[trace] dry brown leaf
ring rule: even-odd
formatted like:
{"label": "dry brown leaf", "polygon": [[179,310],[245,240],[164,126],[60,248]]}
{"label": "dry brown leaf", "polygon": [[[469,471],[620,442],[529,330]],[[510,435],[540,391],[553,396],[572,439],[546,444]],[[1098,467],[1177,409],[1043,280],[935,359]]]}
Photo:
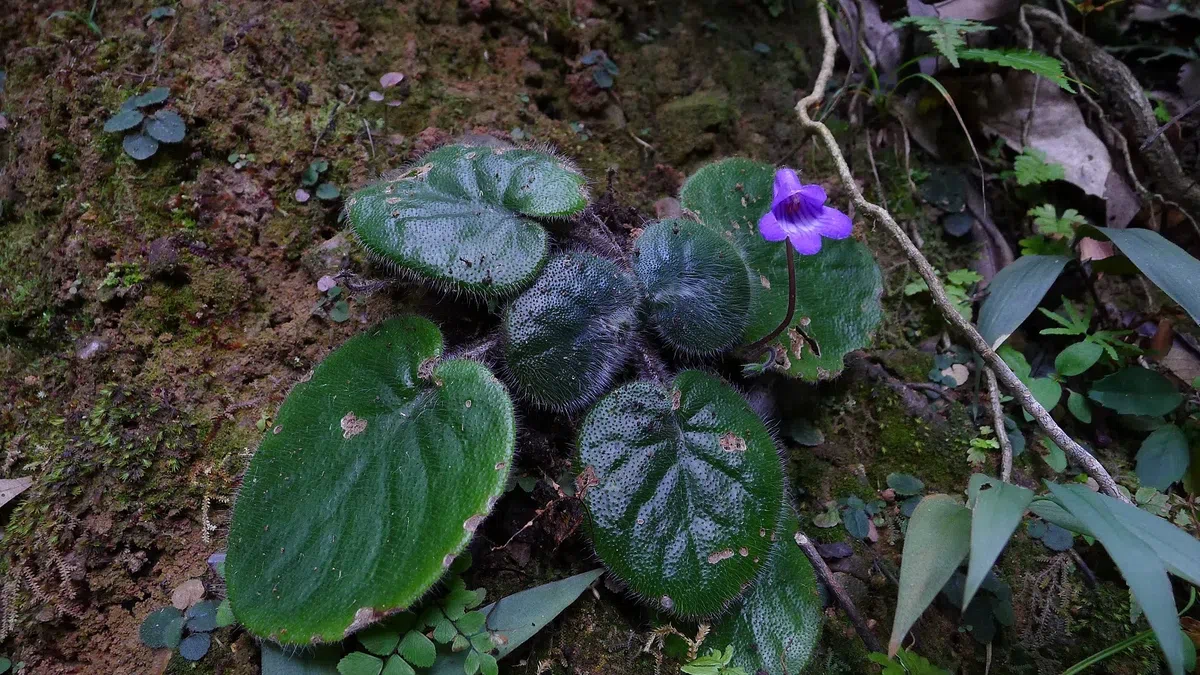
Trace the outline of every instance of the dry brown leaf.
{"label": "dry brown leaf", "polygon": [[1019,0],[946,0],[932,5],[938,17],[945,19],[962,19],[980,21],[988,21],[1015,12],[1020,4]]}
{"label": "dry brown leaf", "polygon": [[183,611],[200,601],[204,597],[205,591],[203,584],[200,579],[192,578],[175,588],[172,594],[172,605],[177,609]]}
{"label": "dry brown leaf", "polygon": [[1166,356],[1161,359],[1160,363],[1182,381],[1189,384],[1200,376],[1200,358],[1177,338],[1172,344],[1170,349]]}
{"label": "dry brown leaf", "polygon": [[1121,228],[1126,226],[1141,208],[1138,198],[1119,173],[1114,170],[1111,156],[1103,141],[1088,127],[1078,106],[1069,94],[1053,84],[1030,73],[1012,71],[1004,78],[1002,86],[994,87],[988,95],[988,105],[981,113],[981,123],[986,133],[1001,137],[1015,151],[1023,150],[1022,138],[1026,122],[1029,117],[1036,87],[1037,95],[1028,132],[1027,145],[1045,153],[1047,162],[1063,166],[1066,180],[1079,187],[1087,194],[1104,198],[1107,204],[1107,226]]}
{"label": "dry brown leaf", "polygon": [[1088,237],[1082,237],[1079,243],[1079,254],[1081,262],[1094,261],[1102,260],[1111,257],[1115,254],[1114,245],[1110,242],[1104,242]]}
{"label": "dry brown leaf", "polygon": [[[878,4],[873,0],[839,0],[846,21],[837,21],[837,41],[842,50],[853,64],[861,64],[858,41],[860,30],[863,42],[870,51],[873,58],[871,64],[881,76],[894,72],[900,64],[903,51],[898,30],[882,18]],[[859,6],[863,7],[863,20],[859,19]]]}
{"label": "dry brown leaf", "polygon": [[32,485],[32,477],[27,476],[11,479],[0,479],[0,508],[12,500]]}

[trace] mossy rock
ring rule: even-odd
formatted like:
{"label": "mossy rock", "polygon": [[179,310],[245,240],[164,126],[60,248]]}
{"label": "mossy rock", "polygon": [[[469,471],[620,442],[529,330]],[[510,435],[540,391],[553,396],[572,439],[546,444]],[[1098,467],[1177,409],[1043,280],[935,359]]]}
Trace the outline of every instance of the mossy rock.
{"label": "mossy rock", "polygon": [[660,141],[657,146],[666,154],[666,159],[673,164],[684,163],[691,154],[712,150],[715,138],[715,132],[730,124],[737,116],[736,110],[724,92],[712,91],[701,91],[673,100],[659,107],[656,114],[657,130]]}

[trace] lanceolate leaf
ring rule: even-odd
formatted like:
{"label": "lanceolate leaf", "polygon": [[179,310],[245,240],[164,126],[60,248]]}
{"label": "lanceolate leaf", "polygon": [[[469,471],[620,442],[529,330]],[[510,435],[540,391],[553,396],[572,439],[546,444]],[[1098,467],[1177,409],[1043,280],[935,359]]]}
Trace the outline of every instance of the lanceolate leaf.
{"label": "lanceolate leaf", "polygon": [[682,616],[711,616],[737,597],[767,561],[778,522],[783,494],[783,474],[774,444],[764,425],[737,392],[715,376],[688,369],[667,386],[645,381],[629,383],[598,401],[582,424],[578,441],[580,469],[592,486],[583,494],[596,551],[602,561],[635,592]]}
{"label": "lanceolate leaf", "polygon": [[551,260],[535,283],[508,306],[503,319],[506,365],[520,391],[543,407],[559,410],[577,410],[608,390],[625,363],[636,323],[639,295],[635,280],[614,263],[585,252],[574,252],[558,256]]}
{"label": "lanceolate leaf", "polygon": [[1163,519],[1135,506],[1109,498],[1105,498],[1100,501],[1118,521],[1135,534],[1153,550],[1169,571],[1194,585],[1200,586],[1200,542],[1191,535]]}
{"label": "lanceolate leaf", "polygon": [[1049,488],[1067,510],[1086,524],[1105,548],[1121,572],[1155,633],[1173,675],[1183,675],[1183,647],[1176,606],[1166,568],[1153,548],[1146,546],[1144,540],[1117,517],[1104,502],[1112,499],[1090,491],[1085,486],[1073,485],[1062,486],[1050,482]]}
{"label": "lanceolate leaf", "polygon": [[1121,414],[1132,415],[1164,415],[1172,411],[1182,403],[1183,397],[1166,377],[1154,371],[1138,367],[1127,367],[1100,380],[1093,386],[1087,395],[1094,401]]}
{"label": "lanceolate leaf", "polygon": [[435,325],[419,317],[402,317],[351,339],[317,366],[310,380],[293,388],[248,468],[234,512],[227,559],[228,593],[235,615],[252,633],[288,644],[337,640],[421,598],[464,547],[505,486],[515,438],[512,404],[502,385],[482,364],[465,360],[439,361],[443,341]]}
{"label": "lanceolate leaf", "polygon": [[978,325],[981,334],[994,349],[1004,342],[1036,308],[1070,259],[1064,256],[1027,255],[1021,257],[998,273],[988,285],[988,295],[980,309]]}
{"label": "lanceolate leaf", "polygon": [[1055,359],[1055,369],[1061,375],[1068,377],[1079,375],[1085,372],[1095,364],[1103,354],[1104,349],[1101,345],[1091,342],[1083,341],[1071,345],[1064,349]]}
{"label": "lanceolate leaf", "polygon": [[657,331],[666,342],[682,353],[711,354],[733,346],[739,342],[749,321],[751,292],[749,270],[735,246],[713,230],[693,221],[668,219],[648,226],[635,242],[635,272],[645,287],[651,318]]}
{"label": "lanceolate leaf", "polygon": [[547,232],[533,218],[565,217],[584,209],[588,200],[584,176],[552,155],[536,151],[451,145],[440,148],[423,157],[409,170],[361,189],[347,200],[347,214],[358,238],[369,251],[405,271],[451,289],[496,296],[513,294],[532,281],[547,256]]}
{"label": "lanceolate leaf", "polygon": [[1147,277],[1184,308],[1195,322],[1200,323],[1200,261],[1156,232],[1144,229],[1127,229],[1099,228]]}
{"label": "lanceolate leaf", "polygon": [[[786,374],[810,380],[827,379],[842,371],[844,355],[868,345],[881,319],[882,274],[867,247],[852,239],[824,241],[820,254],[796,257],[797,297],[793,327],[774,342],[780,349],[775,367]],[[707,165],[694,174],[681,189],[681,205],[699,216],[702,222],[736,245],[750,269],[751,311],[749,324],[742,338],[743,345],[751,343],[772,332],[785,317],[788,303],[788,280],[785,245],[762,240],[756,225],[771,203],[774,167],[740,158],[734,158]]]}
{"label": "lanceolate leaf", "polygon": [[986,478],[978,483],[971,519],[970,556],[962,606],[968,607],[985,578],[1021,521],[1026,508],[1034,497],[1034,493],[1027,489],[991,478]]}
{"label": "lanceolate leaf", "polygon": [[740,606],[718,624],[709,639],[713,645],[730,645],[734,647],[733,664],[748,673],[766,672],[772,675],[798,674],[804,671],[817,645],[822,625],[822,605],[812,565],[793,539],[800,526],[789,505],[778,537],[763,575],[743,599]]}
{"label": "lanceolate leaf", "polygon": [[[517,649],[541,630],[570,605],[604,572],[601,568],[516,593],[484,607],[480,611],[487,616],[486,630],[501,638],[495,652],[496,658],[502,658]],[[429,675],[462,675],[467,655],[465,651],[440,657],[429,670]]]}
{"label": "lanceolate leaf", "polygon": [[929,495],[922,499],[909,522],[903,546],[898,600],[889,647],[889,655],[894,656],[906,634],[948,581],[970,550],[972,512],[947,495]]}
{"label": "lanceolate leaf", "polygon": [[1190,455],[1187,438],[1182,429],[1174,425],[1166,425],[1151,433],[1144,441],[1136,457],[1136,473],[1141,484],[1165,492],[1171,484],[1183,478],[1189,465]]}
{"label": "lanceolate leaf", "polygon": [[1069,92],[1074,93],[1070,80],[1064,73],[1062,64],[1058,59],[1036,51],[1016,49],[1005,50],[987,49],[967,49],[958,51],[960,59],[987,62],[1017,70],[1028,71],[1047,79]]}
{"label": "lanceolate leaf", "polygon": [[1085,524],[1052,499],[1044,498],[1037,498],[1029,506],[1029,510],[1033,513],[1051,523],[1075,533],[1091,537],[1095,536]]}

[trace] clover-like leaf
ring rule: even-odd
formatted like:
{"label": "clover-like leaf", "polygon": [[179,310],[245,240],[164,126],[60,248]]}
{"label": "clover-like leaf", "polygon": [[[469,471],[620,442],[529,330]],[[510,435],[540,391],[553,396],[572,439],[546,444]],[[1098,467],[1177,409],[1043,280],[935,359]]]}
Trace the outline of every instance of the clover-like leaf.
{"label": "clover-like leaf", "polygon": [[171,90],[167,87],[156,87],[138,96],[133,97],[127,100],[125,104],[139,108],[158,104],[164,102],[168,97]]}
{"label": "clover-like leaf", "polygon": [[123,140],[122,146],[124,150],[128,155],[136,160],[144,160],[154,155],[157,151],[159,144],[157,140],[139,131],[125,136]]}
{"label": "clover-like leaf", "polygon": [[216,603],[212,601],[201,601],[189,607],[185,614],[187,621],[186,626],[189,631],[194,632],[207,632],[217,629],[217,624],[218,608]]}
{"label": "clover-like leaf", "polygon": [[715,376],[688,369],[667,385],[644,381],[629,383],[597,402],[584,421],[578,437],[579,463],[591,486],[584,494],[595,549],[601,560],[637,594],[652,599],[667,610],[688,617],[712,615],[736,598],[767,561],[780,515],[784,479],[774,443],[761,420],[735,390]]}
{"label": "clover-like leaf", "polygon": [[145,132],[156,140],[163,143],[178,143],[184,139],[186,132],[186,124],[179,114],[170,110],[160,110],[147,119]]}
{"label": "clover-like leaf", "polygon": [[430,639],[418,631],[412,630],[407,633],[401,641],[398,648],[398,653],[410,664],[417,667],[430,667],[436,658],[436,647]]}
{"label": "clover-like leaf", "polygon": [[107,120],[103,128],[105,132],[109,133],[129,130],[140,124],[144,118],[144,114],[140,111],[135,109],[126,109],[119,112]]}
{"label": "clover-like leaf", "polygon": [[320,183],[315,192],[315,196],[319,199],[325,201],[330,201],[338,198],[341,193],[339,188],[330,182]]}
{"label": "clover-like leaf", "polygon": [[310,379],[293,388],[248,468],[234,512],[227,560],[228,594],[239,621],[257,635],[292,644],[339,640],[396,609],[410,606],[434,584],[463,548],[505,487],[515,439],[512,404],[503,386],[481,363],[465,360],[441,361],[442,335],[430,321],[412,316],[391,320],[348,341],[319,364]]}
{"label": "clover-like leaf", "polygon": [[548,235],[535,218],[554,218],[572,215],[587,206],[586,179],[572,167],[547,153],[531,150],[450,145],[431,152],[406,171],[364,187],[347,200],[347,215],[360,242],[372,253],[406,271],[442,287],[493,296],[510,295],[531,282],[546,260]]}
{"label": "clover-like leaf", "polygon": [[803,673],[815,650],[822,627],[822,602],[817,589],[817,581],[813,567],[792,537],[800,530],[795,514],[789,506],[762,577],[746,595],[737,609],[721,621],[708,639],[711,644],[730,645],[734,648],[732,663],[749,673],[766,672],[772,675]]}
{"label": "clover-like leaf", "polygon": [[211,644],[211,635],[207,633],[202,632],[198,633],[194,633],[183,639],[179,644],[179,653],[185,660],[194,662],[202,659],[209,651]]}
{"label": "clover-like leaf", "polygon": [[681,220],[666,220],[648,226],[634,244],[635,272],[645,288],[651,318],[658,333],[667,343],[681,352],[695,354],[712,354],[733,346],[739,342],[748,323],[751,297],[749,271],[738,250],[715,231],[693,221]]}
{"label": "clover-like leaf", "polygon": [[[868,345],[882,318],[882,273],[868,249],[854,239],[824,240],[820,254],[796,257],[797,291],[796,309],[792,327],[774,341],[779,348],[775,368],[789,375],[811,380],[828,379],[843,370],[843,355]],[[735,157],[703,167],[684,184],[679,198],[683,207],[699,215],[702,222],[733,242],[741,251],[751,273],[752,296],[750,322],[742,338],[744,344],[752,343],[773,331],[785,317],[788,304],[788,277],[785,245],[764,241],[757,231],[758,220],[768,209],[772,196],[774,167]]]}
{"label": "clover-like leaf", "polygon": [[166,647],[173,648],[179,645],[185,621],[183,613],[174,607],[164,607],[150,613],[144,620],[139,629],[139,639],[147,646],[154,649]]}
{"label": "clover-like leaf", "polygon": [[361,652],[350,652],[337,663],[337,670],[340,675],[380,675],[384,664],[383,660],[375,656]]}
{"label": "clover-like leaf", "polygon": [[572,252],[551,259],[535,284],[513,301],[505,311],[502,324],[507,369],[519,390],[537,404],[550,409],[568,411],[585,406],[607,390],[623,366],[631,348],[631,336],[636,327],[638,290],[633,278],[614,263],[586,252]]}

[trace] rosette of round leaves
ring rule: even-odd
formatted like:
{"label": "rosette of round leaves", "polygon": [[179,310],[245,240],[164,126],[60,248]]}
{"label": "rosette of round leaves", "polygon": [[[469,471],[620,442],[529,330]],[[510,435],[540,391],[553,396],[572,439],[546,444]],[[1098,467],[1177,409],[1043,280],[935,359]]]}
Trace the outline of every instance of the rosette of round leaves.
{"label": "rosette of round leaves", "polygon": [[639,292],[634,278],[613,262],[586,252],[571,252],[553,257],[535,283],[507,307],[502,323],[506,367],[518,389],[539,406],[560,411],[571,411],[585,406],[607,390],[627,359],[636,327]]}
{"label": "rosette of round leaves", "polygon": [[226,565],[228,596],[237,619],[256,635],[292,644],[340,640],[366,625],[412,605],[445,573],[504,490],[516,438],[512,403],[503,385],[480,362],[441,359],[443,347],[441,332],[427,319],[410,316],[391,320],[346,342],[291,391],[251,462],[234,509]]}
{"label": "rosette of round leaves", "polygon": [[490,296],[506,296],[520,290],[533,280],[547,258],[548,232],[534,219],[564,217],[581,211],[588,203],[586,180],[573,166],[549,153],[526,149],[449,145],[430,152],[410,168],[362,188],[348,199],[346,212],[357,238],[370,253],[402,270],[447,289]]}
{"label": "rosette of round leaves", "polygon": [[738,344],[749,321],[751,296],[749,271],[736,247],[714,230],[693,221],[678,219],[657,222],[647,227],[634,243],[635,271],[645,290],[650,317],[656,330],[665,342],[683,353],[701,355],[714,354]]}
{"label": "rosette of round leaves", "polygon": [[708,639],[712,644],[734,646],[733,664],[749,673],[767,672],[771,675],[803,673],[817,646],[822,626],[822,603],[815,574],[811,564],[792,537],[800,528],[795,514],[789,504],[782,518],[779,537],[774,545],[766,568],[754,587],[748,591],[737,608],[721,620]]}
{"label": "rosette of round leaves", "polygon": [[[851,238],[840,240],[824,239],[818,255],[796,255],[797,297],[794,323],[773,342],[778,347],[776,365],[782,372],[811,381],[833,377],[843,369],[845,353],[867,346],[882,317],[882,273],[867,247]],[[785,244],[763,240],[756,225],[771,204],[774,167],[742,158],[733,158],[707,165],[690,177],[681,190],[681,205],[699,216],[702,222],[730,240],[741,251],[751,273],[751,312],[748,326],[741,340],[748,345],[772,332],[786,316],[788,302],[788,276]]]}
{"label": "rosette of round leaves", "polygon": [[579,463],[587,486],[582,498],[589,514],[588,523],[598,557],[635,592],[668,610],[684,617],[704,617],[720,612],[754,580],[767,560],[779,521],[784,490],[781,463],[770,434],[739,393],[714,375],[687,369],[667,385],[642,380],[622,386],[599,401],[587,415],[578,437]]}

